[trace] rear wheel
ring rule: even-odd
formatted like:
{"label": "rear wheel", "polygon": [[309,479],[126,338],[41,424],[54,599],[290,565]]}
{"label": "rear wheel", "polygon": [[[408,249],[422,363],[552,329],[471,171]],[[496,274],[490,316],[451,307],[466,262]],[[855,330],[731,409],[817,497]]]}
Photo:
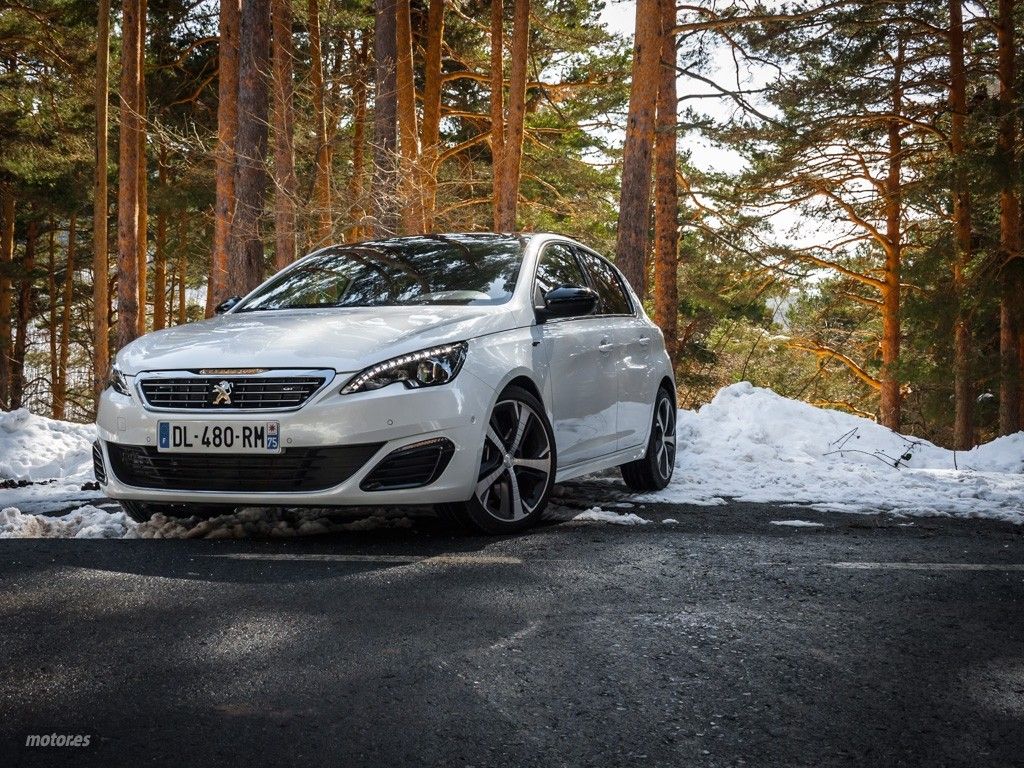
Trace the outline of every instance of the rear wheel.
{"label": "rear wheel", "polygon": [[438,511],[442,518],[487,533],[497,534],[518,532],[539,520],[547,504],[554,481],[556,462],[553,433],[541,402],[530,392],[517,386],[510,386],[501,394],[490,415],[475,493],[467,502],[440,505]]}
{"label": "rear wheel", "polygon": [[660,490],[668,485],[674,469],[676,450],[676,408],[673,395],[665,388],[659,390],[655,403],[651,431],[645,456],[620,467],[623,479],[631,490],[639,492]]}

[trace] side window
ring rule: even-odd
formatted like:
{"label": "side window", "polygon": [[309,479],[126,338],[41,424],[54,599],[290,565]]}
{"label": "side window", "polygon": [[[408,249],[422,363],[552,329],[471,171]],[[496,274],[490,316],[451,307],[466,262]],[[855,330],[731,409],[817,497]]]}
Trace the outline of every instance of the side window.
{"label": "side window", "polygon": [[579,254],[591,278],[592,286],[600,298],[599,313],[605,315],[632,314],[633,310],[629,299],[620,278],[613,268],[606,262],[590,253],[581,250]]}
{"label": "side window", "polygon": [[558,243],[553,243],[546,246],[542,254],[537,268],[534,292],[534,304],[541,307],[544,302],[544,297],[547,292],[556,287],[568,285],[580,287],[585,287],[587,283],[586,279],[572,250],[565,245]]}

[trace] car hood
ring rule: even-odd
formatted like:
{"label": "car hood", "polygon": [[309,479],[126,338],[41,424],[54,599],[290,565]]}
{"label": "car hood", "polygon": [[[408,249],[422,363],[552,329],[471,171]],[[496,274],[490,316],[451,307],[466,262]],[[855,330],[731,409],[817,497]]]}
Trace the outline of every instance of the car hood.
{"label": "car hood", "polygon": [[515,311],[505,304],[499,307],[427,306],[285,310],[226,314],[211,319],[155,332],[135,340],[118,354],[118,366],[128,375],[151,370],[184,370],[204,368],[329,368],[341,372],[354,372],[391,357],[435,345],[464,340],[517,327],[523,321]]}

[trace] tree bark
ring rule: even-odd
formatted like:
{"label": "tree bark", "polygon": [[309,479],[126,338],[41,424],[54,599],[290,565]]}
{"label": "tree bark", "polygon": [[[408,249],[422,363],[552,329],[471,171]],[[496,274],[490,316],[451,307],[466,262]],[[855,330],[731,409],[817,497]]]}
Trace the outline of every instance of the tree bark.
{"label": "tree bark", "polygon": [[22,277],[19,282],[19,295],[12,365],[11,401],[10,409],[15,410],[24,406],[25,380],[24,372],[28,330],[31,315],[33,295],[33,280],[35,268],[35,252],[38,233],[38,223],[34,218],[30,208],[30,217],[28,222],[25,248],[22,266]]}
{"label": "tree bark", "polygon": [[121,349],[138,336],[138,302],[139,198],[138,190],[139,176],[139,68],[141,37],[141,0],[123,0],[122,32],[122,54],[120,88],[120,131],[119,148],[117,304],[117,347]]}
{"label": "tree bark", "polygon": [[424,232],[433,232],[435,227],[438,167],[440,143],[441,87],[442,46],[444,25],[444,0],[430,0],[427,14],[424,68],[423,113],[421,138],[420,188],[422,192],[423,224]]}
{"label": "tree bark", "polygon": [[[177,325],[184,325],[187,321],[187,301],[186,290],[187,268],[187,240],[185,216],[185,210],[179,210],[176,223],[178,255],[177,288],[178,298]],[[172,289],[172,299],[174,293]]]}
{"label": "tree bark", "polygon": [[140,0],[140,13],[139,62],[138,66],[139,88],[138,106],[139,118],[137,125],[139,146],[138,181],[139,215],[137,256],[138,260],[137,277],[138,305],[137,324],[138,335],[146,334],[147,324],[148,258],[148,175],[147,152],[147,110],[145,72],[147,22],[147,0]]}
{"label": "tree bark", "polygon": [[654,138],[658,75],[660,60],[660,24],[659,0],[637,0],[633,66],[626,135],[623,153],[623,164],[616,249],[616,264],[640,296],[644,295],[646,279],[645,268],[648,238],[652,167],[652,146]]}
{"label": "tree bark", "polygon": [[675,0],[661,0],[662,26],[661,64],[659,77],[657,105],[655,163],[655,247],[654,290],[655,320],[664,333],[666,350],[674,364],[677,358],[678,336],[678,218],[679,208],[676,176],[677,156],[677,101],[676,38],[673,30],[676,20]]}
{"label": "tree bark", "polygon": [[10,277],[10,271],[13,265],[14,248],[15,202],[13,193],[8,185],[0,185],[0,258],[0,409],[10,409],[13,342],[11,322],[12,312],[12,281]]}
{"label": "tree bark", "polygon": [[503,0],[491,0],[491,19],[490,34],[491,50],[490,111],[491,120],[490,131],[490,141],[492,161],[492,198],[493,226],[495,231],[500,231],[504,206],[502,197],[504,190],[505,129],[504,122],[504,73],[503,69],[504,45],[504,36],[503,27],[504,15]]}
{"label": "tree bark", "polygon": [[396,126],[397,120],[396,66],[397,50],[396,19],[396,0],[375,0],[374,54],[375,64],[374,130],[372,198],[375,209],[373,236],[379,238],[393,235],[398,231],[396,153],[397,140]]}
{"label": "tree bark", "polygon": [[515,0],[513,12],[513,27],[510,57],[509,93],[505,138],[503,149],[500,201],[501,205],[497,230],[511,232],[517,230],[517,212],[523,148],[525,116],[526,81],[528,52],[530,0]]}
{"label": "tree bark", "polygon": [[308,7],[311,64],[310,77],[314,110],[314,119],[316,135],[316,156],[313,185],[313,206],[316,224],[313,247],[319,247],[329,244],[332,238],[331,191],[331,160],[325,103],[325,88],[318,0],[309,0]]}
{"label": "tree bark", "polygon": [[219,22],[218,81],[218,102],[217,113],[218,139],[215,157],[215,210],[212,254],[206,305],[206,316],[212,316],[214,308],[227,297],[227,270],[229,250],[232,236],[235,200],[234,184],[235,176],[235,142],[238,130],[239,46],[240,13],[238,0],[221,0]]}
{"label": "tree bark", "polygon": [[275,267],[278,271],[294,261],[296,254],[296,199],[298,186],[295,169],[293,137],[294,133],[294,100],[292,18],[291,0],[272,0],[274,97],[273,116],[274,123],[275,255]]}
{"label": "tree bark", "polygon": [[56,224],[52,216],[49,218],[48,245],[47,282],[48,304],[48,332],[51,398],[50,396],[51,418],[57,419],[57,392],[59,388],[59,369],[57,311],[59,297],[56,282]]}
{"label": "tree bark", "polygon": [[348,188],[350,202],[349,217],[352,224],[349,234],[349,240],[357,240],[362,237],[365,214],[365,140],[367,105],[367,82],[369,74],[369,58],[368,37],[364,32],[357,53],[354,37],[351,43],[351,51],[353,63],[352,76],[353,120],[352,165]]}
{"label": "tree bark", "polygon": [[954,325],[954,448],[965,451],[974,445],[974,389],[972,376],[974,365],[972,345],[971,322],[966,285],[966,271],[972,259],[972,232],[970,198],[964,165],[967,107],[962,0],[949,0],[950,83],[949,100],[951,116],[950,150],[954,166],[953,185],[953,221],[956,249],[953,264],[953,286],[956,314]]}
{"label": "tree bark", "polygon": [[62,420],[67,417],[66,410],[68,379],[68,369],[71,335],[71,323],[74,295],[74,278],[76,262],[77,234],[77,216],[73,210],[70,215],[68,229],[68,241],[63,289],[60,341],[58,356],[57,377],[58,384],[54,391],[53,402],[54,418]]}
{"label": "tree bark", "polygon": [[263,281],[265,267],[261,226],[268,178],[266,164],[268,139],[270,52],[270,0],[245,0],[242,9],[239,31],[240,64],[239,68],[238,129],[235,145],[235,208],[228,274],[228,295],[245,295]]}
{"label": "tree bark", "polygon": [[1017,135],[1015,88],[1014,0],[999,0],[999,16],[997,25],[999,94],[1000,118],[997,143],[997,154],[1001,165],[1006,169],[1000,191],[1000,256],[1002,264],[1002,278],[1000,312],[1000,386],[999,431],[1001,435],[1012,434],[1021,429],[1021,362],[1020,355],[1022,315],[1024,300],[1024,284],[1021,277],[1020,253],[1019,204],[1014,183],[1017,165],[1016,154]]}
{"label": "tree bark", "polygon": [[401,221],[403,234],[417,234],[422,232],[424,227],[421,195],[418,186],[419,176],[418,169],[420,157],[419,131],[417,118],[410,0],[396,0],[396,42],[397,46],[396,79],[399,134],[399,147],[401,158],[400,177],[402,212]]}
{"label": "tree bark", "polygon": [[[154,254],[153,329],[158,330],[165,328],[167,324],[167,222],[165,210],[161,207],[156,214],[156,225]],[[158,166],[158,184],[162,192],[166,192],[167,180],[167,159],[166,146],[161,142],[159,147]]]}
{"label": "tree bark", "polygon": [[[882,302],[883,333],[881,342],[882,364],[880,372],[881,424],[895,431],[899,431],[901,416],[901,394],[897,371],[900,349],[901,308],[902,204],[902,138],[900,121],[895,119],[888,122],[887,171],[885,201],[887,246],[883,271]],[[892,95],[894,116],[902,115],[903,93],[902,79],[905,53],[903,41],[899,41],[894,70],[894,81]]]}
{"label": "tree bark", "polygon": [[[109,311],[108,202],[108,101],[110,0],[99,0],[94,95],[95,117],[95,151],[93,217],[93,349],[92,359],[94,400],[98,402],[99,394],[106,385],[109,363],[109,330],[108,323]],[[0,317],[4,313],[0,307]]]}

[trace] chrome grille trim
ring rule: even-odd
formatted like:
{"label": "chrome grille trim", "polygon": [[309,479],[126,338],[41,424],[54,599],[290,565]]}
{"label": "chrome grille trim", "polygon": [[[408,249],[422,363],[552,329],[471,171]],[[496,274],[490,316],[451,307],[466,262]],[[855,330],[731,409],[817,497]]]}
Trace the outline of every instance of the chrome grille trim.
{"label": "chrome grille trim", "polygon": [[[258,373],[231,374],[226,371],[216,375],[202,374],[195,370],[147,371],[139,373],[135,378],[136,391],[147,410],[162,412],[247,413],[261,413],[291,411],[301,408],[334,380],[336,373],[329,369],[269,369]],[[231,383],[232,405],[213,405],[213,386],[225,380]]]}

